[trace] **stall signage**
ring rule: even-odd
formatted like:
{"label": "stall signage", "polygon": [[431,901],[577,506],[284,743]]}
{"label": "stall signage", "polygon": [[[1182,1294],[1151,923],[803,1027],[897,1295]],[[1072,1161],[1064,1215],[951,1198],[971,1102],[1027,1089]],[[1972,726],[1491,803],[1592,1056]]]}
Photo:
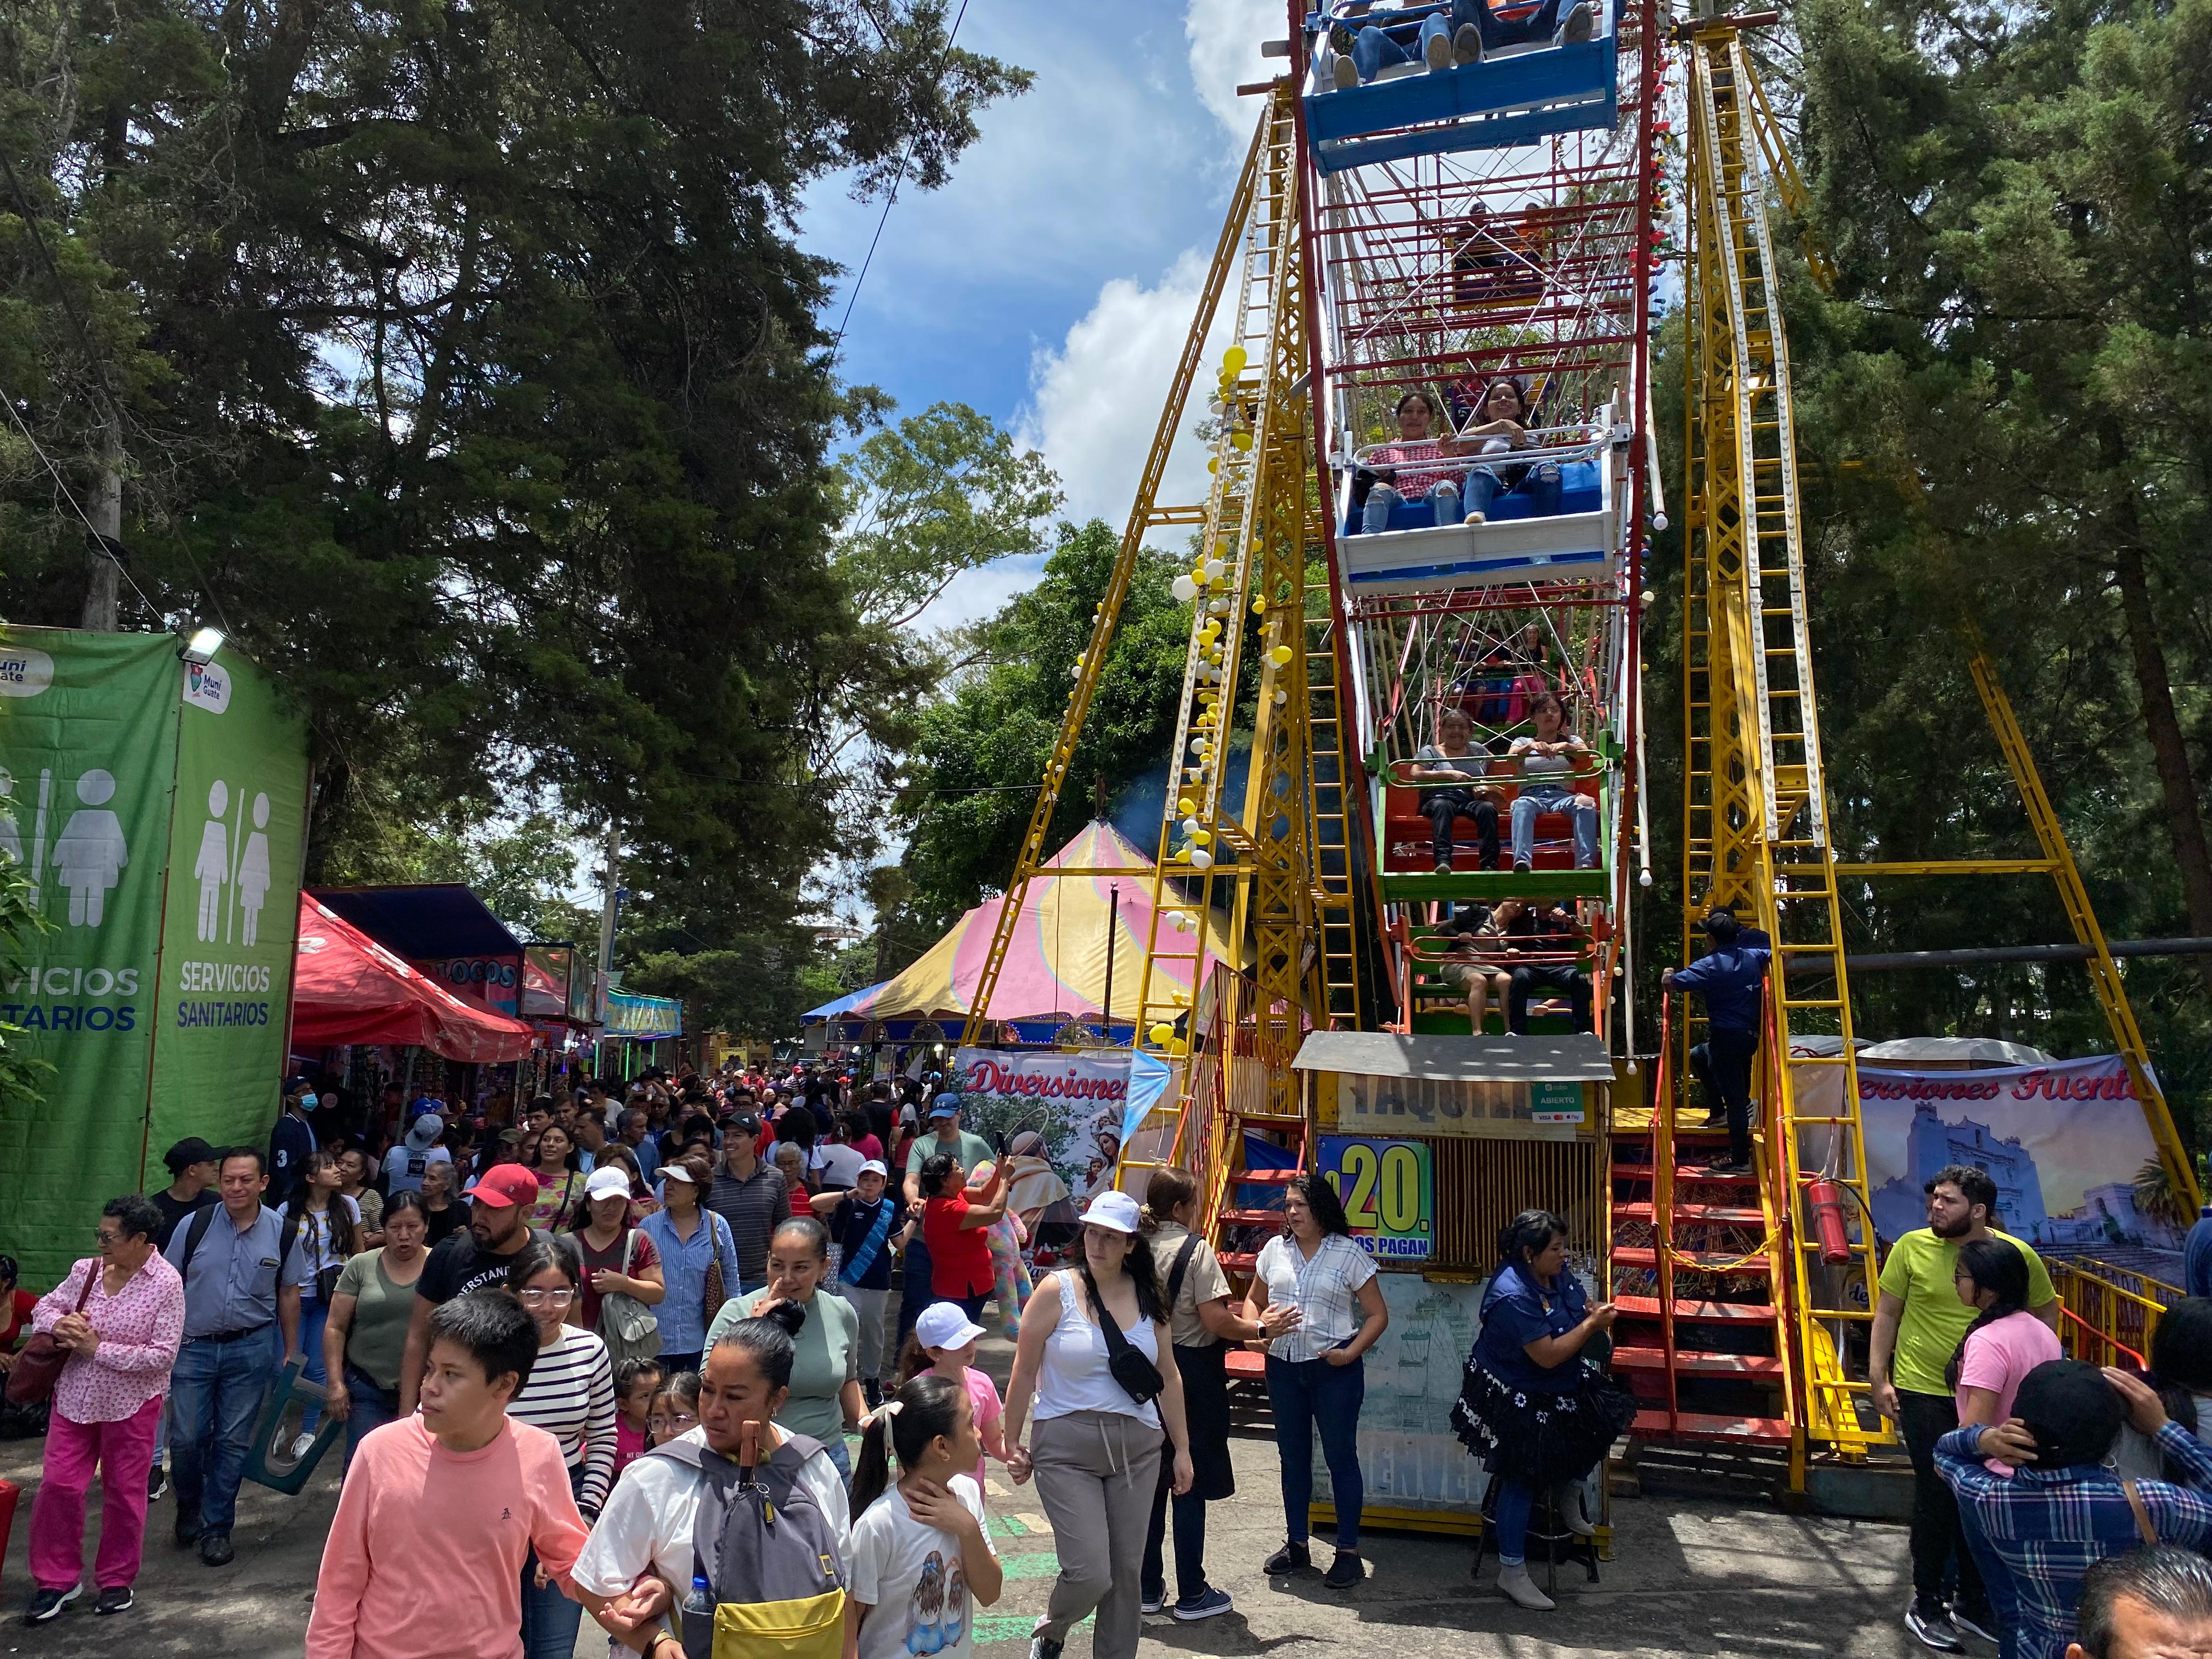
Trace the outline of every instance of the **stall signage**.
{"label": "stall signage", "polygon": [[1356,1241],[1375,1258],[1394,1261],[1423,1261],[1431,1257],[1435,1234],[1432,1152],[1427,1142],[1325,1134],[1319,1138],[1321,1172],[1340,1197]]}

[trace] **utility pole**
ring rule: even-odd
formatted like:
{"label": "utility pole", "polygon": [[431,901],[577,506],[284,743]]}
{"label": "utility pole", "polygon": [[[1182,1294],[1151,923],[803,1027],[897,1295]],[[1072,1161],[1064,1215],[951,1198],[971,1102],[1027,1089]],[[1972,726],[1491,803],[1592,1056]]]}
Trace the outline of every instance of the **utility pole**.
{"label": "utility pole", "polygon": [[[619,883],[620,842],[618,826],[609,823],[604,854],[603,901],[599,945],[595,1012],[604,1037],[608,1020],[610,982],[621,892]],[[597,1057],[595,1053],[593,1070],[597,1072]]]}
{"label": "utility pole", "polygon": [[118,632],[121,544],[122,453],[116,428],[112,420],[103,428],[100,460],[90,501],[89,515],[97,544],[88,550],[89,579],[82,624],[87,631]]}

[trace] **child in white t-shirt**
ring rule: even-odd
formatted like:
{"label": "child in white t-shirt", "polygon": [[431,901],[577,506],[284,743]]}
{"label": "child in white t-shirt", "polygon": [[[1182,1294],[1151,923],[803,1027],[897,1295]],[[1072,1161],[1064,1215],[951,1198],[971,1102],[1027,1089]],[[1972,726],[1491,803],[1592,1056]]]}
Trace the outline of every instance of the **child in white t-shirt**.
{"label": "child in white t-shirt", "polygon": [[[965,1659],[973,1652],[974,1607],[994,1605],[1002,1591],[1003,1572],[986,1530],[981,1489],[967,1473],[982,1455],[971,1398],[965,1386],[926,1372],[905,1383],[868,1421],[853,1484],[853,1557],[847,1613],[859,1659],[921,1659],[922,1655]],[[887,1441],[896,1449],[901,1473],[896,1486],[888,1486]]]}

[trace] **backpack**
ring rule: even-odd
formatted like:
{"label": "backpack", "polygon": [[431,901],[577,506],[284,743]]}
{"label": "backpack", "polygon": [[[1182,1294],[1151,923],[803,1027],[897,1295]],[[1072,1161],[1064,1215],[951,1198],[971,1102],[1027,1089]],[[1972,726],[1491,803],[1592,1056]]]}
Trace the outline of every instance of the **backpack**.
{"label": "backpack", "polygon": [[[663,1345],[657,1316],[651,1307],[624,1292],[614,1291],[601,1296],[597,1330],[608,1349],[611,1364],[617,1369],[626,1359],[655,1358]],[[634,1228],[625,1234],[621,1272],[629,1277],[640,1235]]]}
{"label": "backpack", "polygon": [[712,1620],[686,1610],[681,1635],[688,1659],[842,1659],[848,1586],[830,1520],[798,1478],[802,1466],[822,1449],[818,1441],[793,1434],[764,1462],[748,1470],[687,1436],[645,1453],[696,1469],[702,1480],[694,1535],[694,1573],[713,1588]]}

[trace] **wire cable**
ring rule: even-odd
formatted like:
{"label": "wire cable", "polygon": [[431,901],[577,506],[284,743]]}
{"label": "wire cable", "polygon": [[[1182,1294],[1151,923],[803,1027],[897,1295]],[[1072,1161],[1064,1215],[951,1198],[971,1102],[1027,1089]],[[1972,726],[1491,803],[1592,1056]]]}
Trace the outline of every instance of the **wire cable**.
{"label": "wire cable", "polygon": [[[915,137],[910,135],[903,151],[890,188],[860,268],[854,280],[833,343],[832,362],[842,352],[842,347],[859,294],[867,275],[890,212],[895,204],[915,148]],[[937,73],[940,80],[949,65],[955,40],[967,9],[968,0],[962,0],[947,37],[945,50]]]}
{"label": "wire cable", "polygon": [[70,488],[59,468],[41,446],[19,411],[15,400],[4,386],[0,386],[0,403],[4,403],[13,422],[52,477],[58,490],[81,521],[101,553],[113,562],[125,581],[156,618],[166,615],[137,584],[125,562],[109,547],[107,538],[97,529]]}

